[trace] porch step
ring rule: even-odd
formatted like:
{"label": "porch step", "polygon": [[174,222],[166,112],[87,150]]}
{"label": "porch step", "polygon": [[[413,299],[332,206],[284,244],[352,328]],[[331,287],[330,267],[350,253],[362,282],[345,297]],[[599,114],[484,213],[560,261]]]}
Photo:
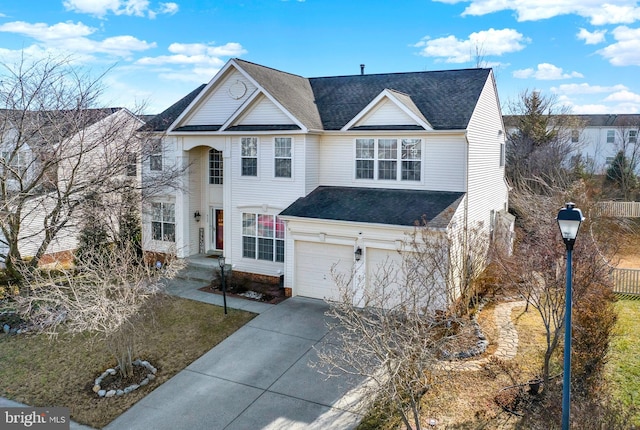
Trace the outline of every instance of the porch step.
{"label": "porch step", "polygon": [[200,266],[189,264],[179,272],[176,277],[177,279],[181,279],[189,281],[200,281],[206,283],[211,282],[214,278],[214,267],[208,267]]}

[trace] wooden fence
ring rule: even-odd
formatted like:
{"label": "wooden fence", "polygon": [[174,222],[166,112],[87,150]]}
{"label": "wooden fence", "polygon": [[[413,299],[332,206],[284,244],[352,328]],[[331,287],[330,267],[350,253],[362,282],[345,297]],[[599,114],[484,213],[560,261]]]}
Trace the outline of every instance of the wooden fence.
{"label": "wooden fence", "polygon": [[615,217],[624,217],[631,218],[640,217],[640,202],[619,202],[612,201],[608,202],[599,202],[595,208],[595,215]]}
{"label": "wooden fence", "polygon": [[611,274],[613,285],[614,293],[636,295],[640,295],[640,269],[627,269],[613,268]]}

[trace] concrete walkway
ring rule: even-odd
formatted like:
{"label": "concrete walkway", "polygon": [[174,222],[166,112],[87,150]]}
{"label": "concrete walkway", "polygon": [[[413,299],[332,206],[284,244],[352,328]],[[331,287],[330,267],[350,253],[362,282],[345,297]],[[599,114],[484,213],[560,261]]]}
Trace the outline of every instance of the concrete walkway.
{"label": "concrete walkway", "polygon": [[317,359],[314,348],[328,333],[325,312],[328,306],[320,300],[292,298],[262,311],[262,313],[171,379],[160,386],[107,426],[108,430],[132,429],[141,430],[219,429],[234,430],[259,429],[347,429],[355,427],[361,419],[360,398],[353,390],[360,381],[341,379],[329,379],[308,365]]}
{"label": "concrete walkway", "polygon": [[[318,361],[314,347],[330,335],[325,314],[328,305],[317,299],[291,298],[275,306],[253,301],[227,297],[228,308],[248,310],[259,315],[185,369],[157,388],[108,425],[106,430],[182,430],[308,429],[348,429],[356,427],[362,417],[364,401],[357,391],[363,380],[341,378],[328,379],[308,364]],[[499,331],[498,348],[495,355],[505,359],[514,358],[517,348],[517,334],[510,318],[511,310],[525,302],[512,302],[496,305],[495,316]],[[168,293],[221,306],[223,296],[198,291],[207,283],[197,279],[175,279],[167,285]],[[478,370],[488,358],[451,364],[451,370]],[[15,402],[0,398],[0,406],[21,406]],[[71,429],[78,430],[90,428],[73,423]]]}

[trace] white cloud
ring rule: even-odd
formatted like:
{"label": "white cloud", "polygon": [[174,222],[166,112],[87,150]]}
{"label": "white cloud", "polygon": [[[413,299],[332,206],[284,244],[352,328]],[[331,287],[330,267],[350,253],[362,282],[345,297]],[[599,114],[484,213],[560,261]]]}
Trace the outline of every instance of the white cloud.
{"label": "white cloud", "polygon": [[627,90],[622,90],[611,94],[603,100],[607,102],[628,103],[640,103],[640,95]]}
{"label": "white cloud", "polygon": [[576,37],[580,40],[584,40],[586,45],[596,44],[604,42],[605,38],[606,30],[597,30],[593,32],[590,32],[584,28],[580,28],[580,30]]}
{"label": "white cloud", "polygon": [[497,30],[492,28],[484,31],[471,33],[466,40],[459,40],[455,36],[433,39],[426,37],[412,46],[422,48],[419,54],[428,57],[439,57],[444,58],[447,63],[462,63],[472,61],[477,53],[480,57],[491,56],[498,56],[508,53],[520,51],[525,47],[524,43],[528,43],[529,39],[525,37],[514,29],[507,29]]}
{"label": "white cloud", "polygon": [[516,14],[518,21],[534,21],[551,18],[560,15],[575,14],[589,19],[592,25],[596,25],[632,23],[640,18],[640,8],[635,0],[610,0],[606,2],[599,0],[557,0],[553,1],[527,0],[433,0],[449,4],[464,3],[470,3],[465,9],[462,15],[472,15],[479,16],[506,10],[513,10]]}
{"label": "white cloud", "polygon": [[32,24],[20,21],[0,25],[0,32],[7,32],[25,35],[40,42],[43,50],[53,50],[65,54],[71,53],[74,57],[85,55],[92,56],[97,53],[101,53],[123,57],[130,57],[133,52],[146,50],[155,47],[156,43],[149,43],[128,35],[117,36],[98,41],[86,38],[97,30],[80,22],[76,23],[69,22],[55,24],[50,26],[43,23]]}
{"label": "white cloud", "polygon": [[611,64],[617,66],[640,65],[640,28],[633,29],[626,26],[621,26],[614,29],[612,32],[616,42],[598,51],[599,54],[608,59]]}
{"label": "white cloud", "polygon": [[191,44],[172,43],[168,49],[173,55],[164,55],[156,57],[143,57],[135,63],[142,65],[159,65],[172,64],[197,65],[207,67],[213,66],[218,68],[226,62],[219,57],[230,57],[239,56],[247,52],[239,43],[231,42],[221,46],[215,46],[208,44],[203,44],[199,43]]}
{"label": "white cloud", "polygon": [[142,17],[146,15],[150,18],[154,18],[159,14],[175,14],[179,8],[177,3],[172,2],[160,3],[158,9],[151,9],[149,0],[64,0],[63,4],[66,9],[74,12],[87,14],[102,18],[111,13],[115,15],[120,15],[137,16]]}
{"label": "white cloud", "polygon": [[533,78],[539,80],[555,80],[577,78],[583,77],[582,73],[576,72],[564,73],[563,69],[554,65],[547,63],[538,64],[536,71],[532,68],[518,70],[513,73],[514,78],[525,79]]}
{"label": "white cloud", "polygon": [[623,91],[628,90],[626,86],[620,84],[612,86],[607,86],[591,85],[587,83],[583,83],[581,84],[564,84],[557,87],[552,87],[551,91],[562,94],[588,94],[609,93],[617,91]]}
{"label": "white cloud", "polygon": [[0,25],[0,31],[5,32],[21,34],[42,41],[47,41],[62,40],[70,38],[88,36],[97,30],[87,26],[81,22],[75,23],[70,22],[60,23],[49,26],[44,23],[38,23],[32,24],[21,21],[16,21]]}

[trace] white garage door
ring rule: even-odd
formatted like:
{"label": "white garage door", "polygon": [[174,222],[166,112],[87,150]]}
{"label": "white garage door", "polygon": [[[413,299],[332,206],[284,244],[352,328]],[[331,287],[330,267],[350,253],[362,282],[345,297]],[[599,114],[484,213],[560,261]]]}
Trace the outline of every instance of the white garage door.
{"label": "white garage door", "polygon": [[335,265],[335,272],[349,274],[352,268],[354,253],[352,246],[296,241],[295,246],[295,264],[296,294],[301,296],[324,299],[338,299],[337,288],[331,273],[331,269]]}

